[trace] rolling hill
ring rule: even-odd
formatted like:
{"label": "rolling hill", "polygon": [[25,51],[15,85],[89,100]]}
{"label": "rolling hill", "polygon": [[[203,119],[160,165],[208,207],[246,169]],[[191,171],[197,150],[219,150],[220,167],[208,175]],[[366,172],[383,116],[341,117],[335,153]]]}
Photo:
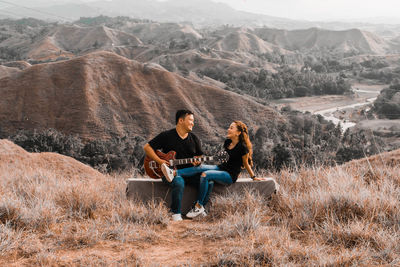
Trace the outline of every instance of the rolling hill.
{"label": "rolling hill", "polygon": [[11,173],[14,168],[23,169],[22,166],[24,166],[26,172],[32,171],[35,172],[45,172],[52,173],[58,177],[62,177],[67,180],[84,180],[99,176],[102,176],[102,174],[90,167],[70,157],[55,153],[48,152],[42,153],[30,153],[7,139],[0,139],[0,168],[5,172],[10,171]]}
{"label": "rolling hill", "polygon": [[227,127],[232,120],[237,119],[245,121],[251,128],[260,126],[269,120],[280,119],[279,115],[270,108],[257,103],[250,99],[221,89],[217,87],[207,86],[188,80],[176,74],[133,61],[109,52],[95,52],[72,60],[36,65],[22,71],[16,77],[4,77],[0,82],[1,101],[0,128],[4,133],[13,134],[17,129],[54,128],[68,134],[77,134],[86,139],[106,139],[112,136],[137,135],[149,138],[163,130],[173,127],[175,111],[180,108],[189,108],[195,112],[196,121],[195,132],[210,141],[215,140],[224,135]]}

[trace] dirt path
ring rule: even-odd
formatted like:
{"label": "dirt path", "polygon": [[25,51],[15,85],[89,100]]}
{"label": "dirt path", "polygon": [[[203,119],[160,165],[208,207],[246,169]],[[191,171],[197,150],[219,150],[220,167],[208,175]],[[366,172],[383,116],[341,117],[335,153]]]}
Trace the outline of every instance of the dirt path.
{"label": "dirt path", "polygon": [[83,245],[82,248],[71,248],[57,249],[54,251],[45,251],[35,255],[30,258],[22,258],[17,256],[17,254],[4,258],[0,258],[0,266],[199,266],[210,263],[215,262],[215,258],[222,250],[226,245],[226,241],[221,239],[215,240],[205,236],[213,224],[210,222],[185,220],[180,222],[170,222],[168,226],[164,228],[150,227],[152,231],[157,231],[157,237],[148,239],[140,239],[136,241],[128,242],[123,242],[116,240],[102,240],[92,245],[87,246]]}
{"label": "dirt path", "polygon": [[207,238],[201,238],[196,232],[196,230],[202,229],[201,233],[207,230],[205,228],[211,227],[209,223],[202,223],[185,220],[184,221],[171,223],[162,233],[158,244],[153,245],[147,249],[137,250],[137,252],[144,264],[160,263],[164,266],[181,265],[187,264],[190,265],[210,262],[213,256],[215,257],[215,251],[218,250],[218,245]]}
{"label": "dirt path", "polygon": [[[212,223],[198,221],[184,220],[180,222],[170,222],[167,227],[156,230],[158,235],[156,240],[143,240],[135,242],[123,243],[116,241],[102,241],[92,246],[80,249],[63,250],[57,251],[57,258],[68,263],[73,263],[79,265],[84,265],[87,263],[104,265],[119,263],[126,264],[129,266],[137,264],[137,266],[196,266],[211,262],[222,246],[223,240],[214,241],[206,237],[202,236],[211,227]],[[16,263],[16,266],[26,264],[30,264],[25,260]]]}

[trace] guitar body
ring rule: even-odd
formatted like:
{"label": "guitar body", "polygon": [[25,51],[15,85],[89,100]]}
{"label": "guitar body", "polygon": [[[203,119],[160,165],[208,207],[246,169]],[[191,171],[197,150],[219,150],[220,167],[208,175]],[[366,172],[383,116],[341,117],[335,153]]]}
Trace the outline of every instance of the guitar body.
{"label": "guitar body", "polygon": [[[144,160],[144,168],[147,175],[152,178],[157,179],[158,179],[164,176],[161,170],[161,166],[156,162],[146,155],[145,159]],[[157,149],[156,153],[160,158],[167,161],[174,160],[175,158],[176,153],[175,151],[171,151],[167,153],[166,154],[158,150]]]}

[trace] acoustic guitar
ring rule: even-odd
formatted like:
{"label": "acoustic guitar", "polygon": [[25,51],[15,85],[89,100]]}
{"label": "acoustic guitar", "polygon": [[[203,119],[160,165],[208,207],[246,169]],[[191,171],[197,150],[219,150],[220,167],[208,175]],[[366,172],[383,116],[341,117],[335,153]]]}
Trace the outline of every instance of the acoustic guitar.
{"label": "acoustic guitar", "polygon": [[[213,156],[203,156],[196,158],[175,159],[176,153],[175,151],[171,151],[167,153],[164,153],[158,150],[157,149],[156,154],[162,159],[168,161],[169,167],[174,168],[175,166],[187,164],[195,162],[208,162],[212,161],[213,163],[217,162],[220,163],[228,161],[229,155],[224,151],[220,152]],[[155,161],[150,158],[151,157],[146,156],[144,160],[144,168],[147,175],[152,178],[157,179],[163,177],[163,172],[162,174],[161,166]]]}

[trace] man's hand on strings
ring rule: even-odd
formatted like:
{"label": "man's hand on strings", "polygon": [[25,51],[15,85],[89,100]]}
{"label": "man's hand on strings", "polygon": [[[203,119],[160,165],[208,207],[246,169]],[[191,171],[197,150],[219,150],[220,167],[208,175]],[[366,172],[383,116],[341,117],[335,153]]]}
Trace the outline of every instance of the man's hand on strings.
{"label": "man's hand on strings", "polygon": [[[199,166],[201,163],[201,161],[199,160],[195,160],[192,164],[195,166]],[[201,158],[201,156],[196,156],[193,158]]]}

